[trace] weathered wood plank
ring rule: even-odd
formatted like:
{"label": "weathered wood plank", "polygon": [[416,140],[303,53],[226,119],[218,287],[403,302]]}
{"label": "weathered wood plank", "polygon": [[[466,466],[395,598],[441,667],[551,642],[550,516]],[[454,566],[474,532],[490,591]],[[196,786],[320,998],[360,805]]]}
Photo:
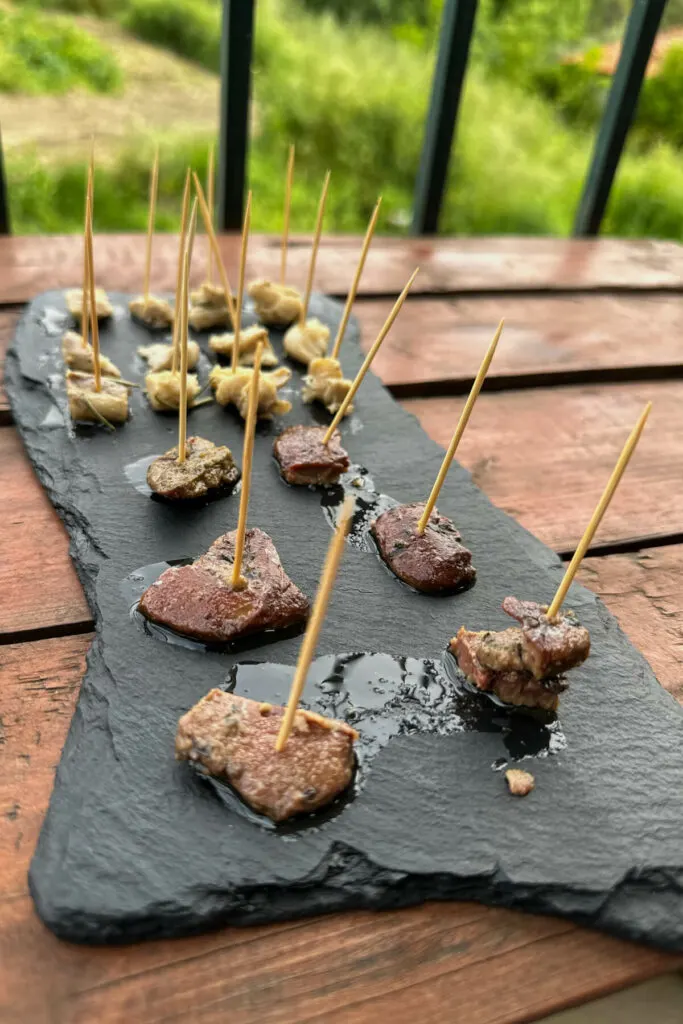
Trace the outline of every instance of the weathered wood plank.
{"label": "weathered wood plank", "polygon": [[12,427],[2,427],[0,431],[0,591],[0,640],[18,639],[23,635],[29,637],[46,630],[50,632],[83,630],[93,624],[80,584],[68,556],[68,539],[65,530],[36,478],[25,454],[18,434]]}
{"label": "weathered wood plank", "polygon": [[[398,293],[417,264],[421,269],[414,293],[626,289],[680,289],[683,285],[683,248],[674,243],[643,240],[522,238],[418,239],[379,238],[373,242],[361,286],[363,294]],[[0,303],[24,302],[47,287],[67,287],[79,282],[82,271],[81,240],[76,236],[31,236],[0,239]],[[108,288],[126,290],[140,287],[144,254],[142,235],[98,235],[95,242],[95,259],[98,277]],[[321,242],[315,287],[332,294],[345,294],[361,241],[357,238],[328,236]],[[276,276],[279,258],[277,237],[255,235],[250,244],[249,276]],[[174,236],[158,235],[155,241],[153,284],[156,288],[172,289],[175,277],[176,243]],[[309,254],[306,236],[294,237],[289,261],[292,284],[303,284]],[[229,272],[235,277],[239,246],[234,235],[220,239]],[[198,251],[195,273],[202,273],[204,254]]]}
{"label": "weathered wood plank", "polygon": [[4,362],[6,352],[12,340],[15,328],[20,315],[20,310],[0,311],[0,426],[11,421],[11,414],[8,401],[3,384]]}
{"label": "weathered wood plank", "polygon": [[[491,499],[556,551],[572,551],[585,527],[624,442],[648,398],[654,402],[653,411],[642,438],[596,538],[596,544],[621,543],[633,538],[666,535],[680,531],[683,500],[683,479],[680,472],[680,439],[683,426],[683,381],[666,381],[603,386],[552,388],[481,394],[458,452],[458,459],[472,471],[474,480]],[[403,404],[418,417],[427,433],[446,447],[465,399],[461,398],[410,399]]]}
{"label": "weathered wood plank", "polygon": [[77,692],[90,637],[84,635],[0,648],[0,690],[3,694],[3,771],[0,777],[0,1012],[2,1020],[58,1021],[70,1024],[149,1022],[188,1016],[210,1024],[229,1018],[235,1024],[277,1024],[315,1019],[362,1022],[372,1019],[435,1023],[443,1020],[443,1006],[455,1007],[453,1021],[467,1024],[513,1024],[674,968],[681,959],[584,931],[562,922],[467,904],[436,904],[388,914],[355,913],[254,929],[229,929],[188,940],[157,942],[117,949],[87,949],[59,942],[38,923],[26,891],[25,876]]}

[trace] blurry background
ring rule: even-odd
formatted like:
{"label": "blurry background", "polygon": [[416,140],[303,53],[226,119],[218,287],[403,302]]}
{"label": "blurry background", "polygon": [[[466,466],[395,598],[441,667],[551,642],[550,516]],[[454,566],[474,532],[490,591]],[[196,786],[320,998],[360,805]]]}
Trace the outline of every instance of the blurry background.
{"label": "blurry background", "polygon": [[[82,229],[85,158],[92,133],[97,137],[96,230],[145,230],[149,165],[156,140],[162,146],[158,229],[174,229],[186,165],[205,173],[208,146],[217,133],[221,0],[0,0],[0,112],[13,233],[68,232]],[[253,228],[259,231],[280,229],[284,170],[289,141],[297,143],[297,165],[292,212],[293,231],[311,231],[324,169],[333,169],[326,231],[362,231],[379,192],[385,197],[379,232],[399,234],[407,231],[441,16],[442,0],[260,0],[257,6],[249,180],[254,192]],[[597,126],[616,63],[630,0],[480,0],[441,231],[448,234],[521,233],[564,235],[570,231]],[[670,0],[602,229],[615,235],[681,238],[683,227],[683,0]]]}

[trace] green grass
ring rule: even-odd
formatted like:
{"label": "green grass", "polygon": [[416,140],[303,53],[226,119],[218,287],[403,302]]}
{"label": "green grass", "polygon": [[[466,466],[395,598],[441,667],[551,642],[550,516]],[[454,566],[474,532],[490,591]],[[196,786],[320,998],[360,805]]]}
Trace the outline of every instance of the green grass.
{"label": "green grass", "polygon": [[122,81],[121,73],[114,56],[108,48],[88,33],[71,23],[70,19],[30,8],[0,8],[0,92],[16,92],[33,94],[62,93],[79,86],[98,92],[111,92],[119,88]]}

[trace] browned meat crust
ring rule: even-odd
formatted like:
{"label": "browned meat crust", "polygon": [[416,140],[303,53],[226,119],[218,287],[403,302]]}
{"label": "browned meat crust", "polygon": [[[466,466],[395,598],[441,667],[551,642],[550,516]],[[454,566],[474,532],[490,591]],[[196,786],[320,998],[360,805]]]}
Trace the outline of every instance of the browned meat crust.
{"label": "browned meat crust", "polygon": [[526,771],[519,769],[508,769],[505,774],[506,781],[508,785],[510,793],[516,796],[525,796],[535,788],[535,780],[533,775]]}
{"label": "browned meat crust", "polygon": [[418,534],[416,528],[424,509],[424,502],[398,506],[381,514],[372,525],[372,531],[383,559],[398,577],[416,589],[425,593],[454,592],[472,584],[476,578],[476,571],[471,562],[471,552],[460,543],[461,537],[451,520],[434,510],[423,534]]}
{"label": "browned meat crust", "polygon": [[239,480],[241,474],[235,463],[230,449],[225,446],[217,446],[211,442],[200,437],[192,436],[186,440],[186,459],[182,464],[177,461],[179,447],[176,446],[154,460],[147,470],[147,483],[154,492],[170,500],[185,500],[203,498],[208,492],[234,487]]}
{"label": "browned meat crust", "polygon": [[285,629],[307,619],[309,602],[284,571],[275,547],[269,536],[258,528],[246,532],[242,574],[248,583],[243,590],[234,590],[231,583],[234,555],[235,531],[223,535],[214,542],[206,553],[190,565],[170,567],[142,594],[138,610],[149,619],[182,634],[204,642],[225,643],[243,636],[270,629]]}
{"label": "browned meat crust", "polygon": [[573,612],[561,612],[551,623],[546,616],[547,607],[531,601],[522,601],[509,595],[502,603],[503,610],[521,624],[524,667],[539,679],[557,675],[567,671],[585,661],[590,651],[590,636],[588,630],[579,624]]}
{"label": "browned meat crust", "polygon": [[329,803],[350,784],[354,766],[353,742],[358,734],[346,724],[301,710],[297,711],[288,741],[282,752],[275,752],[275,743],[285,709],[222,691],[214,688],[179,720],[176,741],[176,759],[199,763],[214,777],[227,780],[252,808],[277,822],[299,814],[312,812]]}
{"label": "browned meat crust", "polygon": [[349,469],[349,461],[348,454],[342,446],[339,432],[334,432],[327,447],[323,443],[326,427],[296,425],[285,429],[275,440],[273,448],[274,455],[279,464],[282,476],[288,483],[296,485],[321,485],[335,482],[343,472]]}

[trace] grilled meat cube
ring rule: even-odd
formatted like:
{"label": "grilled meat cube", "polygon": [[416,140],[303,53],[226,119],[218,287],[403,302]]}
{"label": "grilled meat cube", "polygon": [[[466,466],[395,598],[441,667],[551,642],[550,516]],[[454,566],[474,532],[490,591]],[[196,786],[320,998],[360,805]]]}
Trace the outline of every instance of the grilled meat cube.
{"label": "grilled meat cube", "polygon": [[556,711],[559,703],[559,695],[567,689],[568,684],[566,678],[562,676],[540,680],[535,679],[529,672],[510,672],[493,673],[490,690],[504,703],[516,706],[534,707],[549,711]]}
{"label": "grilled meat cube", "polygon": [[186,460],[182,463],[178,462],[178,446],[174,447],[153,461],[147,471],[147,483],[154,492],[170,500],[185,500],[202,498],[210,491],[233,488],[239,480],[241,474],[235,463],[230,449],[225,446],[218,446],[200,437],[190,436],[186,443]]}
{"label": "grilled meat cube", "polygon": [[283,341],[285,352],[291,358],[308,366],[312,360],[325,356],[329,341],[330,332],[328,327],[315,318],[305,320],[305,324],[294,323],[285,334]]}
{"label": "grilled meat cube", "polygon": [[101,391],[95,391],[95,377],[69,371],[66,376],[66,389],[70,416],[74,421],[93,422],[102,422],[102,418],[112,424],[123,424],[128,419],[128,389],[113,378],[103,376],[101,382]]}
{"label": "grilled meat cube", "polygon": [[263,703],[214,688],[179,720],[176,738],[176,758],[201,764],[211,776],[228,781],[252,809],[278,822],[299,814],[310,813],[326,805],[347,788],[352,778],[354,765],[353,741],[359,736],[349,725],[300,709],[296,713],[292,730],[285,748],[279,753],[275,751],[275,743],[285,711],[284,707]]}
{"label": "grilled meat cube", "polygon": [[280,467],[281,474],[288,483],[295,485],[322,485],[336,482],[342,473],[348,470],[350,465],[348,455],[342,446],[339,431],[334,432],[327,446],[323,442],[327,427],[295,425],[286,429],[274,440],[273,453]]}
{"label": "grilled meat cube", "polygon": [[573,612],[562,612],[551,622],[546,615],[547,607],[531,601],[523,601],[508,595],[502,605],[504,611],[520,623],[523,640],[523,651],[524,667],[539,679],[556,676],[584,662],[590,653],[590,633],[580,625]]}
{"label": "grilled meat cube", "polygon": [[519,769],[508,769],[505,774],[505,777],[510,793],[516,796],[525,796],[535,788],[535,780],[533,775],[526,771]]}
{"label": "grilled meat cube", "polygon": [[[240,331],[238,354],[238,365],[249,366],[254,366],[256,350],[259,343],[263,343],[261,363],[262,368],[278,366],[278,358],[270,342],[267,329],[256,325]],[[209,348],[218,355],[231,360],[234,343],[234,333],[230,332],[220,335],[211,335],[209,339]]]}
{"label": "grilled meat cube", "polygon": [[283,629],[304,621],[308,617],[309,601],[285,573],[271,538],[258,528],[246,531],[242,573],[247,585],[241,590],[232,589],[232,576],[234,556],[235,530],[220,536],[203,555],[190,565],[170,567],[142,595],[138,609],[145,617],[184,635],[209,643],[226,643],[243,636],[266,630]]}
{"label": "grilled meat cube", "polygon": [[191,293],[191,304],[188,321],[191,328],[200,331],[231,324],[231,317],[223,287],[207,281]]}
{"label": "grilled meat cube", "polygon": [[[156,342],[146,346],[140,346],[137,351],[140,356],[148,363],[149,371],[155,373],[164,370],[171,370],[173,359],[173,345],[161,342]],[[196,341],[188,339],[187,346],[187,362],[188,370],[193,370],[199,361],[200,349]],[[179,354],[178,361],[179,366],[180,360]]]}
{"label": "grilled meat cube", "polygon": [[[253,372],[252,368],[238,366],[235,373],[228,367],[217,366],[212,367],[209,377],[209,382],[215,393],[216,401],[223,406],[234,404],[243,418],[247,418],[249,399],[249,388]],[[286,367],[280,367],[272,372],[259,373],[257,417],[271,419],[277,415],[283,415],[291,410],[291,402],[278,397],[278,389],[284,386],[291,378],[291,370]]]}
{"label": "grilled meat cube", "polygon": [[372,532],[382,557],[396,576],[416,589],[426,593],[438,593],[453,592],[471,585],[476,579],[476,571],[471,562],[471,552],[460,543],[461,538],[452,521],[434,509],[423,534],[417,534],[417,524],[424,510],[424,502],[399,506],[382,513],[372,525]]}
{"label": "grilled meat cube", "polygon": [[[94,359],[92,345],[84,341],[83,336],[73,331],[67,331],[62,338],[62,354],[66,364],[70,369],[87,373],[92,373],[94,369]],[[120,378],[121,374],[118,368],[105,356],[100,353],[100,369],[102,374],[111,377]]]}
{"label": "grilled meat cube", "polygon": [[170,304],[164,299],[150,295],[146,300],[143,295],[133,299],[129,302],[129,311],[134,318],[153,330],[165,329],[173,325],[174,317],[174,311]]}
{"label": "grilled meat cube", "polygon": [[[180,374],[167,370],[151,372],[146,375],[145,382],[149,402],[154,410],[163,412],[179,410],[180,404]],[[187,373],[187,404],[188,408],[192,406],[201,389],[196,375]]]}
{"label": "grilled meat cube", "polygon": [[254,303],[255,311],[259,321],[265,325],[281,329],[287,327],[300,317],[302,309],[302,304],[300,294],[295,288],[275,283],[265,280],[257,280],[248,285],[248,292]]}
{"label": "grilled meat cube", "polygon": [[[336,414],[352,385],[352,380],[344,378],[339,361],[328,357],[312,359],[309,365],[307,375],[304,379],[302,391],[302,400],[307,404],[318,400],[332,415]],[[351,415],[354,409],[352,402],[346,409],[344,415]]]}
{"label": "grilled meat cube", "polygon": [[[82,316],[83,293],[81,288],[68,289],[65,295],[66,306],[70,314],[75,320],[80,321]],[[106,319],[112,316],[113,312],[113,308],[109,299],[104,289],[100,288],[95,288],[96,306],[96,314],[98,320]]]}

